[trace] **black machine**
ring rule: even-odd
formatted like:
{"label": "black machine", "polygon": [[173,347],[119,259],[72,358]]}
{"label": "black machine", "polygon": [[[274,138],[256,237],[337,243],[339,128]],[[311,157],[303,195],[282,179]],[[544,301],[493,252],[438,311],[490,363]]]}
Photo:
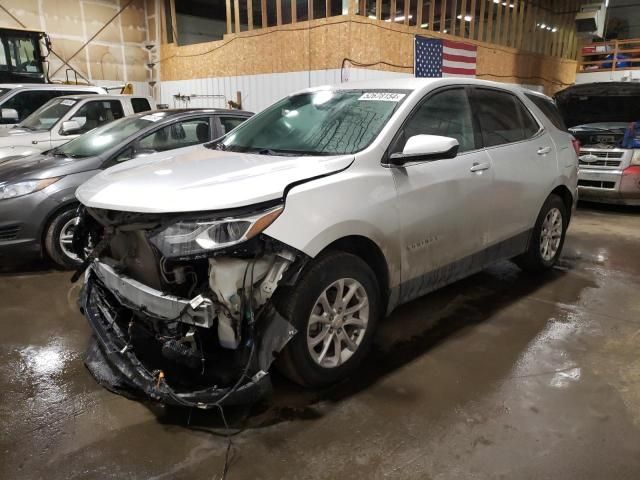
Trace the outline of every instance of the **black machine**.
{"label": "black machine", "polygon": [[[48,35],[43,32],[35,31],[0,28],[0,83],[45,83],[47,80],[44,69],[44,62],[49,52],[50,42]],[[44,48],[48,51],[43,52]]]}

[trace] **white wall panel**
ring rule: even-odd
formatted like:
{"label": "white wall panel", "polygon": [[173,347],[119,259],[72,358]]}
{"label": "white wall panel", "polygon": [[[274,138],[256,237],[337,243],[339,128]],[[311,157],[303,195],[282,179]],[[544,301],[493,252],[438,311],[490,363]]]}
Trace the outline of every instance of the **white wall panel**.
{"label": "white wall panel", "polygon": [[[293,92],[310,87],[340,83],[341,77],[341,69],[324,70],[240,76],[218,77],[199,79],[161,82],[159,103],[166,103],[171,108],[195,107],[225,108],[229,100],[235,100],[237,91],[241,91],[244,109],[258,112],[280,99]],[[408,74],[364,69],[351,69],[349,81],[353,81],[386,78],[399,78],[412,76]],[[188,102],[176,100],[173,95],[181,95],[192,96]],[[212,97],[218,95],[223,97]]]}

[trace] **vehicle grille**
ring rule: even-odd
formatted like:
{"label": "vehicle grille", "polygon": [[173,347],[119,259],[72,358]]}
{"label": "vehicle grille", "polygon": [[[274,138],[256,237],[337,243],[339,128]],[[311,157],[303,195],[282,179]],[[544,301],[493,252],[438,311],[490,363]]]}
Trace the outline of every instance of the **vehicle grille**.
{"label": "vehicle grille", "polygon": [[597,188],[609,189],[613,189],[615,186],[615,182],[609,181],[586,180],[578,180],[578,186]]}
{"label": "vehicle grille", "polygon": [[0,227],[0,241],[13,240],[16,238],[20,230],[20,226],[7,226],[5,227]]}
{"label": "vehicle grille", "polygon": [[598,158],[598,160],[591,162],[585,162],[581,160],[579,161],[580,165],[591,166],[608,167],[612,168],[619,167],[621,163],[621,159],[625,152],[617,151],[588,151],[584,150],[579,153],[580,156],[586,155],[590,155],[594,156]]}

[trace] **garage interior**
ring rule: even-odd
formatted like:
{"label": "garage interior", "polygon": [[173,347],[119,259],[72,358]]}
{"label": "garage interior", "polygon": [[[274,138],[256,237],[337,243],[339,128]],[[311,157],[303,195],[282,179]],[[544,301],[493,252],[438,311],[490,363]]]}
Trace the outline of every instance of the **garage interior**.
{"label": "garage interior", "polygon": [[[397,308],[378,328],[370,354],[353,377],[327,388],[305,389],[274,372],[272,394],[254,404],[210,410],[169,406],[113,394],[95,381],[82,362],[92,331],[77,305],[82,281],[70,282],[72,272],[31,256],[0,257],[0,433],[0,478],[270,479],[307,478],[492,479],[497,478],[638,479],[640,470],[640,207],[580,201],[573,215],[560,260],[549,272],[531,277],[507,260]],[[227,108],[258,112],[295,91],[323,85],[414,77],[414,44],[416,36],[462,42],[476,47],[475,78],[522,86],[551,97],[574,84],[640,81],[640,1],[609,0],[605,8],[591,0],[24,0],[3,0],[0,6],[0,28],[45,31],[52,43],[45,64],[46,81],[78,83],[115,88],[128,84],[134,94],[147,96],[166,108]],[[579,31],[576,15],[593,3],[607,11],[599,33]]]}

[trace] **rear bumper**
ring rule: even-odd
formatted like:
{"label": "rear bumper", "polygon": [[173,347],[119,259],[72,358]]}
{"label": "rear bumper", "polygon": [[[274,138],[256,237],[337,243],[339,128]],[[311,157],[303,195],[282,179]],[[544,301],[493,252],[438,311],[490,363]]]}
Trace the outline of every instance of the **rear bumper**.
{"label": "rear bumper", "polygon": [[640,205],[640,172],[634,169],[620,170],[589,169],[581,168],[579,171],[579,198],[582,200],[624,205]]}
{"label": "rear bumper", "polygon": [[105,307],[107,300],[99,290],[104,287],[90,270],[80,298],[81,309],[88,320],[94,332],[97,345],[91,345],[84,362],[97,381],[110,390],[120,394],[130,395],[143,394],[150,398],[167,404],[202,408],[206,409],[218,405],[252,404],[271,391],[271,383],[269,374],[263,371],[258,372],[235,389],[214,387],[201,390],[177,392],[158,376],[158,372],[151,371],[141,363],[134,353],[126,348],[127,339]]}

